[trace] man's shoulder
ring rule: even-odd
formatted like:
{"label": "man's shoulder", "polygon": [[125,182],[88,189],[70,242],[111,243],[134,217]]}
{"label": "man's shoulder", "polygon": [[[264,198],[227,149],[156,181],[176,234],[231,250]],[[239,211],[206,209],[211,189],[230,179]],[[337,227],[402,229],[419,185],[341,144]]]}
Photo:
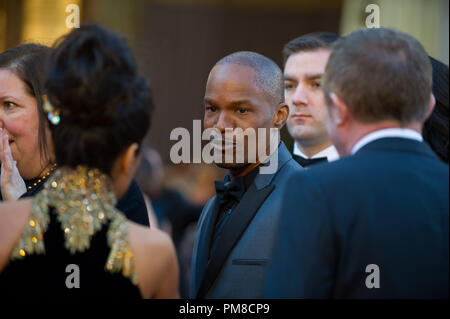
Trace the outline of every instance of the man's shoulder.
{"label": "man's shoulder", "polygon": [[210,214],[214,213],[213,209],[211,208],[214,206],[214,202],[216,198],[216,195],[215,195],[209,199],[204,206],[201,213],[199,218],[198,225],[200,225],[207,215]]}
{"label": "man's shoulder", "polygon": [[344,187],[347,189],[354,187],[358,188],[362,181],[373,176],[377,176],[381,166],[379,160],[380,159],[368,157],[347,156],[332,162],[321,163],[308,167],[307,169],[295,170],[289,174],[287,179],[288,187],[305,188],[315,187],[319,190],[324,190],[328,189],[333,190],[340,189]]}
{"label": "man's shoulder", "polygon": [[335,161],[316,164],[305,169],[300,166],[300,170],[294,170],[290,175],[290,180],[295,179],[294,175],[298,177],[303,176],[304,180],[305,179],[318,182],[323,181],[329,181],[334,178],[339,178],[342,176],[349,176],[349,172],[354,171],[355,168],[363,163],[359,159],[352,157],[345,157]]}
{"label": "man's shoulder", "polygon": [[[421,154],[417,154],[382,152],[367,152],[345,157],[329,163],[318,164],[307,169],[302,172],[297,172],[291,175],[288,182],[291,186],[296,183],[304,184],[308,182],[316,185],[323,190],[327,189],[334,193],[341,190],[346,191],[352,190],[356,191],[379,185],[385,185],[387,182],[402,185],[407,188],[421,187],[420,184],[427,180],[431,180],[436,184],[448,184],[449,169],[447,165],[441,161],[436,157],[429,156],[425,157]],[[417,181],[412,185],[408,185],[412,180]]]}
{"label": "man's shoulder", "polygon": [[292,158],[284,162],[283,166],[278,169],[275,175],[276,178],[280,180],[281,183],[287,179],[286,177],[288,177],[294,174],[300,173],[306,170],[301,166]]}

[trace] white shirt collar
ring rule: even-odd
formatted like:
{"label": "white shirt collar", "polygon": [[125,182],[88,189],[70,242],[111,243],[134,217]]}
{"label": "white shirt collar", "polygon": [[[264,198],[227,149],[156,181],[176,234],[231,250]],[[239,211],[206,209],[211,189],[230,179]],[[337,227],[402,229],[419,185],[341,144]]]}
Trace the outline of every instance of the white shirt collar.
{"label": "white shirt collar", "polygon": [[375,140],[388,137],[404,138],[409,139],[416,140],[422,143],[423,137],[418,132],[411,129],[399,128],[389,128],[387,129],[383,129],[370,133],[366,135],[362,138],[353,146],[351,154],[354,154],[364,146]]}
{"label": "white shirt collar", "polygon": [[[334,161],[338,159],[339,159],[339,154],[333,144],[325,149],[317,153],[310,158],[314,158],[327,157],[328,162]],[[300,150],[296,142],[294,142],[294,146],[293,153],[295,155],[301,156],[305,158],[309,158],[309,157],[302,152]]]}

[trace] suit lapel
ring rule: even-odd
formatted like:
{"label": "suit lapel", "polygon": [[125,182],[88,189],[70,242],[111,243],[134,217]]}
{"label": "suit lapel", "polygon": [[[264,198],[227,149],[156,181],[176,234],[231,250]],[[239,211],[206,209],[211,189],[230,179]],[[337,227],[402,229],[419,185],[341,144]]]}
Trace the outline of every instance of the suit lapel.
{"label": "suit lapel", "polygon": [[205,213],[205,218],[200,226],[198,230],[199,237],[198,242],[196,261],[195,267],[196,275],[195,291],[198,292],[199,287],[204,277],[206,267],[208,262],[209,252],[211,242],[212,238],[212,234],[219,206],[217,197],[214,197],[210,205]]}
{"label": "suit lapel", "polygon": [[[198,297],[204,297],[209,288],[217,277],[217,275],[226,259],[238,240],[246,229],[261,205],[273,190],[276,186],[269,184],[259,190],[254,182],[250,187],[233,211],[224,229],[217,245],[217,249],[210,259],[210,263],[206,266],[205,275],[198,291]],[[209,250],[209,242],[208,245],[206,252],[208,252]],[[206,253],[206,261],[208,260]]]}

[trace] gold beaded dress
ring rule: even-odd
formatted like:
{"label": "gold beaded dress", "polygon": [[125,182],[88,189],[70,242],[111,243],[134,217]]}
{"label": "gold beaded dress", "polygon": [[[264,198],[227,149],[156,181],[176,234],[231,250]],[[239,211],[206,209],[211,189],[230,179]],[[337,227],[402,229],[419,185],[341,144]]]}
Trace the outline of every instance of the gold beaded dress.
{"label": "gold beaded dress", "polygon": [[0,274],[0,296],[7,297],[82,297],[102,297],[139,298],[138,279],[128,238],[128,226],[125,216],[114,207],[116,200],[112,190],[112,184],[109,178],[98,170],[80,166],[74,169],[64,168],[57,169],[44,184],[44,189],[33,198],[32,210],[24,230],[14,248],[11,254],[9,263]]}
{"label": "gold beaded dress", "polygon": [[[145,201],[141,191],[136,181],[133,179],[127,191],[116,203],[116,208],[124,214],[130,220],[138,224],[149,227],[150,225]],[[56,164],[51,164],[50,168],[42,177],[38,177],[30,180],[24,180],[28,191],[19,198],[33,197],[43,190],[44,183],[53,173],[57,167]],[[0,201],[3,200],[1,192],[0,193]]]}

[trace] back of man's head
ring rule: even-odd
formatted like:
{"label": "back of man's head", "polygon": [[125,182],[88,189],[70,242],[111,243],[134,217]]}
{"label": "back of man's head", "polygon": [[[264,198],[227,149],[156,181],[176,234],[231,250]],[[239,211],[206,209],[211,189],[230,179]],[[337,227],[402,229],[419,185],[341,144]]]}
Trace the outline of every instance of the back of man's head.
{"label": "back of man's head", "polygon": [[354,32],[338,41],[335,45],[327,65],[323,81],[323,88],[327,105],[331,104],[330,93],[335,93],[347,106],[353,117],[360,122],[373,123],[385,120],[392,120],[400,122],[404,126],[417,121],[423,122],[428,111],[432,84],[432,68],[428,57],[422,45],[412,37],[404,33],[388,29],[362,29]]}

